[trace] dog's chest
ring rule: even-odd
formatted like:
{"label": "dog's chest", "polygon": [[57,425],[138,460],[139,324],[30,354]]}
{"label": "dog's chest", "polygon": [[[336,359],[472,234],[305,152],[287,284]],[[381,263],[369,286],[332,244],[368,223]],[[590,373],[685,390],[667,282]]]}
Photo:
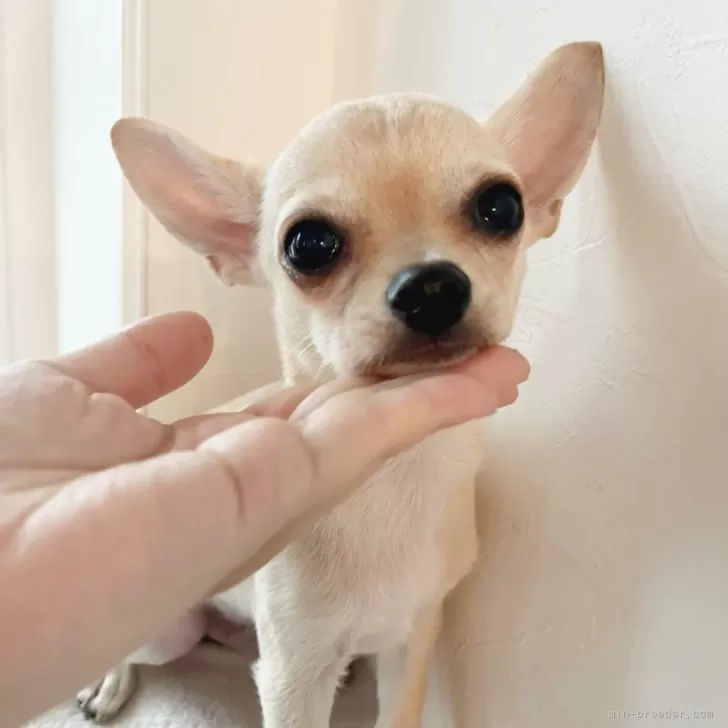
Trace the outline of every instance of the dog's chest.
{"label": "dog's chest", "polygon": [[370,481],[327,517],[318,522],[308,535],[285,551],[256,577],[256,598],[265,613],[283,611],[293,619],[308,622],[314,628],[345,635],[352,653],[373,653],[404,641],[418,612],[425,606],[440,601],[447,588],[440,537],[449,502],[459,488],[470,486],[479,461],[481,428],[471,425],[442,433],[413,450],[388,462]]}

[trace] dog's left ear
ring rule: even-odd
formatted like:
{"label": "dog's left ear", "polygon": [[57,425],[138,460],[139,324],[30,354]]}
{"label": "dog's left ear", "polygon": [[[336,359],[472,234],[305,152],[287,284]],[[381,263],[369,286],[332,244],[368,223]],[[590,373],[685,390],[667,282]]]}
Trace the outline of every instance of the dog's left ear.
{"label": "dog's left ear", "polygon": [[600,122],[604,91],[604,64],[602,48],[597,42],[566,44],[550,54],[512,97],[483,124],[504,150],[507,161],[519,176],[524,186],[525,201],[541,238],[551,236],[557,227],[563,200],[577,181],[587,161]]}
{"label": "dog's left ear", "polygon": [[144,119],[126,118],[117,122],[112,129],[112,144],[125,176],[142,202],[171,234],[203,255],[220,278],[227,284],[261,282],[256,273],[256,260],[259,211],[263,185],[263,175],[259,170],[210,154],[173,129]]}

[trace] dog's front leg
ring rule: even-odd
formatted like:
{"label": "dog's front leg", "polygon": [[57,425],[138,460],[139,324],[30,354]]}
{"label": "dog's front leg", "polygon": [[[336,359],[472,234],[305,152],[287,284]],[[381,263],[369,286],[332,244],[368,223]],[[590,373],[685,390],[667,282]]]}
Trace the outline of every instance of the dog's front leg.
{"label": "dog's front leg", "polygon": [[109,721],[119,713],[133,695],[136,685],[136,677],[135,664],[131,662],[124,662],[104,675],[102,679],[86,687],[77,694],[76,701],[85,718],[100,724]]}
{"label": "dog's front leg", "polygon": [[423,610],[416,618],[412,631],[406,644],[376,656],[376,664],[379,713],[376,728],[420,728],[425,703],[430,665],[441,626],[442,614],[442,606],[439,604]]}
{"label": "dog's front leg", "polygon": [[341,640],[332,635],[312,629],[305,623],[299,623],[292,629],[292,624],[280,625],[270,621],[258,625],[258,640],[260,655],[254,671],[261,707],[264,728],[328,728],[335,696],[338,686],[351,658]]}
{"label": "dog's front leg", "polygon": [[123,709],[134,693],[136,685],[136,665],[161,665],[178,658],[190,650],[204,634],[206,621],[201,610],[193,610],[182,617],[172,629],[147,646],[141,648],[131,655],[121,664],[109,672],[100,679],[79,692],[76,698],[76,702],[86,718],[98,723],[106,722],[112,719]]}

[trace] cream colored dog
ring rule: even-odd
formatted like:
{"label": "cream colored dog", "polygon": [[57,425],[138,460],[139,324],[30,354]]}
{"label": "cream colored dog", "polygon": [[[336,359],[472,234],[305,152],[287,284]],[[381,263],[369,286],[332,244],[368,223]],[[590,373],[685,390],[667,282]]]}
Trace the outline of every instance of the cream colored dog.
{"label": "cream colored dog", "polygon": [[[483,124],[454,107],[421,95],[393,95],[340,105],[311,122],[266,173],[208,154],[172,130],[144,120],[124,119],[113,128],[113,145],[130,185],[167,230],[205,256],[216,273],[229,285],[264,280],[272,287],[285,382],[321,381],[349,373],[389,376],[448,365],[505,338],[511,330],[530,244],[555,232],[563,202],[585,166],[599,124],[603,94],[603,58],[598,43],[565,45],[547,58],[520,90]],[[478,423],[443,432],[389,462],[344,503],[305,532],[249,580],[212,601],[227,618],[254,621],[261,655],[254,670],[266,728],[323,728],[328,725],[335,693],[348,664],[358,655],[375,655],[380,706],[379,727],[414,728],[421,723],[430,660],[439,633],[442,602],[473,565],[478,550],[474,514],[474,482],[481,451],[481,428]],[[86,713],[101,721],[120,710],[133,689],[133,663],[168,661],[190,647],[206,629],[201,611],[185,617],[166,643],[146,648],[78,697]]]}

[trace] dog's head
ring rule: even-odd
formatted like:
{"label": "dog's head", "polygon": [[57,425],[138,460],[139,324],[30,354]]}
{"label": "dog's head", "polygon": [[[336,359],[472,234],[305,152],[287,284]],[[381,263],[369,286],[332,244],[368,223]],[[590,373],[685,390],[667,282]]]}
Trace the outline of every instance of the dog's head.
{"label": "dog's head", "polygon": [[362,373],[395,374],[451,363],[504,338],[510,333],[525,266],[525,251],[534,241],[554,234],[564,198],[578,179],[588,157],[600,118],[603,94],[603,59],[599,44],[586,43],[567,45],[555,51],[499,110],[482,124],[456,108],[424,96],[400,94],[340,105],[311,122],[266,172],[209,154],[170,129],[140,119],[123,119],[113,129],[114,147],[127,179],[148,208],[172,234],[201,252],[221,278],[229,284],[266,280],[273,289],[284,358],[295,360],[295,368],[316,372],[322,365],[339,374]]}

